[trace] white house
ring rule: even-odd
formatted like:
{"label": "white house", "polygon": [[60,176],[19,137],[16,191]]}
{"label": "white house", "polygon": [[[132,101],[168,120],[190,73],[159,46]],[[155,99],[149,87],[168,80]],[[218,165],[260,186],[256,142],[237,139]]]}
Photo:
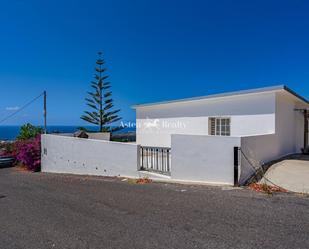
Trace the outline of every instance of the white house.
{"label": "white house", "polygon": [[[240,178],[244,181],[252,172],[251,164],[259,165],[285,155],[299,152],[307,143],[307,111],[309,104],[307,100],[285,86],[273,86],[270,87],[241,91],[170,101],[139,105],[135,105],[137,126],[136,135],[136,142],[143,147],[166,147],[171,148],[172,160],[171,159],[172,171],[175,178],[215,182],[231,182],[231,171],[225,171],[227,163],[231,164],[232,151],[231,146],[242,148],[242,154],[246,153],[249,162],[242,158]],[[189,175],[185,169],[196,167]]]}
{"label": "white house", "polygon": [[309,106],[308,101],[283,85],[271,87],[193,98],[139,105],[135,106],[137,121],[137,143],[121,143],[101,140],[70,137],[63,135],[42,135],[42,171],[49,172],[130,177],[147,177],[170,181],[196,182],[231,185],[245,182],[259,167],[265,163],[288,154],[300,152],[303,147],[307,145],[308,133],[307,110]]}
{"label": "white house", "polygon": [[137,144],[145,146],[171,147],[171,134],[228,136],[239,137],[272,134],[277,134],[284,153],[291,152],[299,152],[304,145],[304,116],[302,110],[309,107],[308,101],[285,86],[270,87],[220,94],[162,102],[148,104],[144,104],[133,106],[136,110],[136,119],[137,125],[136,136]]}

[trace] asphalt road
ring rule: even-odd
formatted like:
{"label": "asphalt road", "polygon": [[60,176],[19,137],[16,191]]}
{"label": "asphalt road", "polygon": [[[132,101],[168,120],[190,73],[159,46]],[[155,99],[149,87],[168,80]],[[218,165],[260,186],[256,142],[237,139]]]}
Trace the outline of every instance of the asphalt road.
{"label": "asphalt road", "polygon": [[29,248],[33,249],[46,248],[116,248],[137,249],[158,248],[162,249],[171,248],[276,248],[309,248],[309,197],[290,194],[281,194],[270,197],[247,190],[223,190],[217,187],[194,186],[156,183],[144,185],[138,185],[113,179],[94,177],[82,177],[52,174],[19,172],[14,169],[0,169],[0,248]]}

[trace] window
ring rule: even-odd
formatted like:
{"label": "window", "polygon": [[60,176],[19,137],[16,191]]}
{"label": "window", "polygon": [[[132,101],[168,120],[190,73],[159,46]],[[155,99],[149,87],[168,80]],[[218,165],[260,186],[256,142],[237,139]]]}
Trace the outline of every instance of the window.
{"label": "window", "polygon": [[223,136],[230,136],[230,118],[225,118],[227,117],[221,118],[212,117],[210,118],[209,119],[209,133],[210,135]]}

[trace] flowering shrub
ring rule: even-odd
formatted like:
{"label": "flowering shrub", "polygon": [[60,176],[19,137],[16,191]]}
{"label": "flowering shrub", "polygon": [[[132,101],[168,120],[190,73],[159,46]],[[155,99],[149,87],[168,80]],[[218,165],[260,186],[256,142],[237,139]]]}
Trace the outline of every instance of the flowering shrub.
{"label": "flowering shrub", "polygon": [[6,142],[0,144],[0,156],[7,156],[15,158],[17,164],[20,164],[25,167],[29,170],[34,171],[39,171],[41,166],[41,138],[42,128],[34,126],[28,123],[21,127],[19,136],[18,136],[16,141],[12,142]]}
{"label": "flowering shrub", "polygon": [[41,163],[41,140],[40,135],[39,135],[34,138],[27,140],[18,140],[14,143],[13,148],[11,155],[12,156],[16,158],[17,162],[21,163],[24,166],[29,170],[37,172],[38,171],[40,171]]}

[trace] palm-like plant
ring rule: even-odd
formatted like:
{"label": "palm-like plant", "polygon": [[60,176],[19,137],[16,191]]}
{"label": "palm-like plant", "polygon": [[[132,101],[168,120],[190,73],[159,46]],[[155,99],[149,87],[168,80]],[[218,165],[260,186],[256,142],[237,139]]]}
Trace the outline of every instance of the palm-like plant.
{"label": "palm-like plant", "polygon": [[116,114],[121,110],[119,109],[114,109],[110,82],[107,81],[108,75],[105,74],[106,68],[103,67],[105,63],[104,59],[102,59],[102,52],[98,52],[98,58],[96,61],[96,65],[94,79],[91,83],[91,87],[93,88],[93,92],[87,92],[88,96],[85,98],[87,106],[93,110],[91,111],[85,111],[85,114],[81,116],[81,119],[85,120],[85,121],[98,126],[100,132],[112,132],[121,129],[121,127],[112,127],[112,124],[122,119]]}

